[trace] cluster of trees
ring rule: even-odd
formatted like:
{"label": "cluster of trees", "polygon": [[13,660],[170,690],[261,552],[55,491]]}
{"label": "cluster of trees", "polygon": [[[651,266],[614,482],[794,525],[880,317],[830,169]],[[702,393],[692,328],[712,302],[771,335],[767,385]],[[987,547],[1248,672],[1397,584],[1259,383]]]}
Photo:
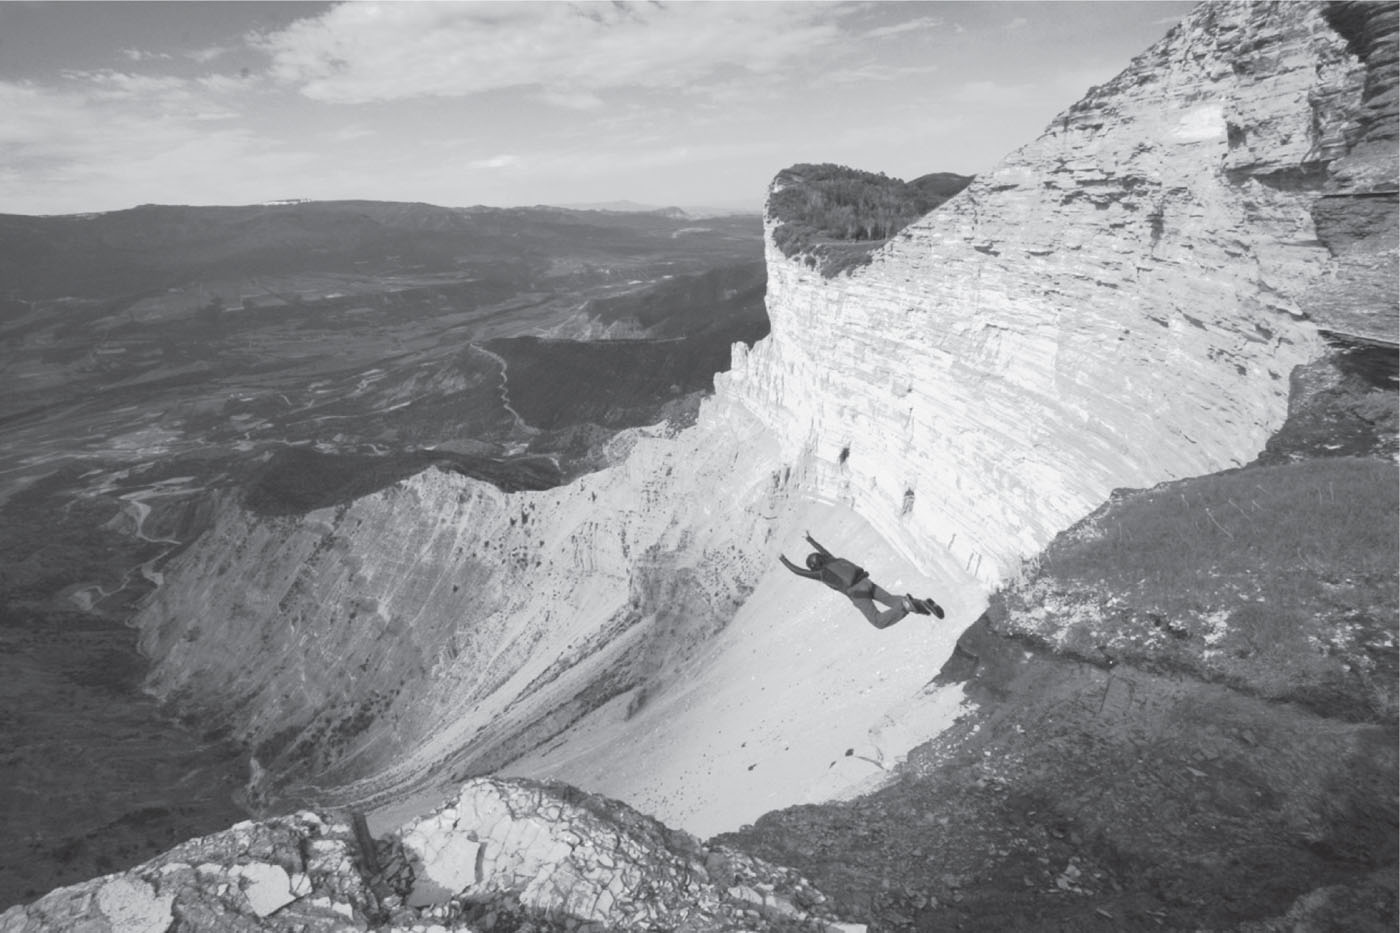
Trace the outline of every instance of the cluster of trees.
{"label": "cluster of trees", "polygon": [[819,265],[830,275],[857,262],[867,261],[873,248],[959,192],[971,181],[970,177],[947,173],[932,173],[908,182],[884,175],[827,163],[796,165],[778,174],[768,201],[768,217],[778,222],[774,232],[774,240],[786,257],[805,253],[810,265]]}

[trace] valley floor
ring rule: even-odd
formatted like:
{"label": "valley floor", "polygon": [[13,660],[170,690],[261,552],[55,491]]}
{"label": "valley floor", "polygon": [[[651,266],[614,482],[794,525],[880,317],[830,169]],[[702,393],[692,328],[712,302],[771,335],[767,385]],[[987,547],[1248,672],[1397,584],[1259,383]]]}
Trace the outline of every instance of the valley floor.
{"label": "valley floor", "polygon": [[0,862],[0,907],[30,901],[52,888],[129,867],[184,839],[213,832],[246,817],[233,801],[246,775],[246,754],[231,742],[212,740],[178,722],[140,689],[146,663],[134,649],[130,630],[116,621],[75,612],[56,614],[11,605],[0,610],[0,652],[5,658],[0,681],[0,732],[8,740],[0,758],[0,835],[9,851]]}

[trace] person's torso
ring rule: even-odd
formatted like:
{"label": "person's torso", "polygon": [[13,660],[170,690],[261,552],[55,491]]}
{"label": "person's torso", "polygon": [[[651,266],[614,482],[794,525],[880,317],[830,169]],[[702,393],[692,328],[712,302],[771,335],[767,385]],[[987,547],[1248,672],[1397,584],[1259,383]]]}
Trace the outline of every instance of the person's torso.
{"label": "person's torso", "polygon": [[831,588],[843,591],[848,589],[856,583],[866,575],[862,568],[850,561],[840,558],[832,558],[823,564],[820,572],[822,582]]}

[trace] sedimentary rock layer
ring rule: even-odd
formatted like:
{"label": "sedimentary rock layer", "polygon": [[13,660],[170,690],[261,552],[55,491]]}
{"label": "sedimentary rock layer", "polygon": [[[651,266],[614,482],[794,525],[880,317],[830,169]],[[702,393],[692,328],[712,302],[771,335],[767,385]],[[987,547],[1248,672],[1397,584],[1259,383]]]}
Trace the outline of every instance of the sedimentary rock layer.
{"label": "sedimentary rock layer", "polygon": [[[231,507],[198,545],[183,555],[142,615],[141,649],[157,661],[149,682],[154,691],[207,720],[229,723],[252,747],[259,775],[253,793],[281,795],[287,775],[317,780],[297,793],[314,796],[341,783],[373,775],[399,787],[442,768],[486,772],[556,734],[589,710],[670,670],[732,615],[758,574],[769,524],[750,520],[746,508],[775,510],[788,493],[772,474],[773,453],[760,425],[740,409],[673,440],[666,431],[630,433],[620,438],[619,466],[558,489],[511,494],[458,475],[434,469],[344,506],[273,520]],[[684,523],[676,517],[678,489],[693,512]],[[716,491],[714,501],[698,500],[699,490]]]}
{"label": "sedimentary rock layer", "polygon": [[[975,618],[986,588],[1120,486],[1142,486],[1250,461],[1285,416],[1290,369],[1321,351],[1305,297],[1336,265],[1313,220],[1322,185],[1340,184],[1333,166],[1353,151],[1374,70],[1317,5],[1207,5],[959,196],[903,232],[864,267],[830,280],[769,248],[770,337],[736,358],[691,429],[630,432],[618,443],[611,468],[555,490],[508,494],[464,477],[429,471],[350,505],[297,518],[257,518],[230,507],[214,531],[166,570],[166,582],[139,619],[155,691],[249,741],[264,773],[253,793],[386,803],[454,776],[495,770],[532,751],[537,772],[566,778],[587,759],[592,789],[640,800],[647,750],[667,741],[673,757],[644,792],[657,808],[697,793],[684,812],[744,799],[755,768],[790,753],[825,765],[827,737],[845,709],[860,709],[873,730],[930,678],[944,658],[920,655],[910,623],[874,638],[840,599],[773,566],[820,508],[840,511],[839,527],[882,583],[934,587],[955,625]],[[767,696],[747,660],[774,630],[792,658],[817,658],[813,676]],[[707,715],[738,669],[754,677],[722,737]],[[594,745],[571,743],[584,716],[609,719]],[[902,693],[867,709],[853,701],[891,683]],[[768,807],[803,800],[810,790],[782,784]],[[835,671],[867,685],[843,693],[829,689]],[[723,769],[686,756],[723,746]],[[894,662],[877,648],[908,637],[903,656]],[[738,617],[740,638],[712,639]]]}
{"label": "sedimentary rock layer", "polygon": [[[944,546],[985,581],[995,580],[1118,486],[1142,486],[1247,461],[1283,419],[1291,367],[1317,354],[1318,287],[1340,273],[1313,220],[1325,192],[1380,184],[1351,161],[1375,73],[1319,6],[1300,4],[1205,4],[1110,83],[1094,89],[1031,142],[890,243],[868,266],[830,280],[769,248],[769,308],[774,335],[739,357],[719,388],[742,398],[781,434],[786,451],[801,451],[822,467],[819,492],[848,501],[913,556]],[[1394,312],[1393,244],[1389,293],[1350,310],[1355,326],[1384,329]],[[1367,235],[1394,237],[1393,225],[1370,223]]]}

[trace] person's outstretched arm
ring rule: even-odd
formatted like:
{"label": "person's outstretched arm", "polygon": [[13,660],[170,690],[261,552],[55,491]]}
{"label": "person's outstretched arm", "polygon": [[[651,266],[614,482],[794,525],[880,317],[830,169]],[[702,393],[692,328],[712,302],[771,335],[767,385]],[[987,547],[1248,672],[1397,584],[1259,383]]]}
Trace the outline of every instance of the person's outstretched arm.
{"label": "person's outstretched arm", "polygon": [[815,579],[819,577],[819,573],[799,567],[788,560],[785,556],[780,554],[780,560],[792,573],[805,577]]}
{"label": "person's outstretched arm", "polygon": [[819,552],[825,556],[830,557],[834,556],[823,546],[812,537],[810,533],[806,533],[805,536],[806,540]]}

